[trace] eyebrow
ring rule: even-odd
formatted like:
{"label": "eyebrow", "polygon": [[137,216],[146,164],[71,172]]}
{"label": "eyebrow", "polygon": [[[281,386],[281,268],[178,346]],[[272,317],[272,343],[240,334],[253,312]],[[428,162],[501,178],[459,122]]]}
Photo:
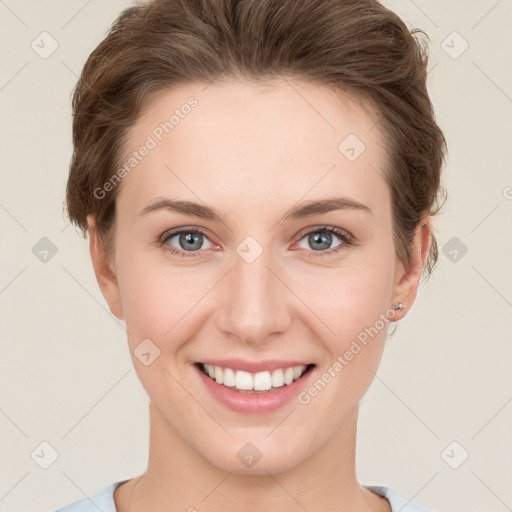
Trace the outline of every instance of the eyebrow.
{"label": "eyebrow", "polygon": [[[308,201],[292,207],[282,217],[283,220],[294,219],[299,219],[318,214],[326,213],[337,210],[351,210],[362,211],[372,215],[372,211],[367,205],[352,199],[345,197],[335,197],[326,199]],[[144,216],[150,213],[163,210],[194,216],[205,219],[225,223],[222,215],[215,209],[195,202],[158,198],[139,212],[139,217]]]}

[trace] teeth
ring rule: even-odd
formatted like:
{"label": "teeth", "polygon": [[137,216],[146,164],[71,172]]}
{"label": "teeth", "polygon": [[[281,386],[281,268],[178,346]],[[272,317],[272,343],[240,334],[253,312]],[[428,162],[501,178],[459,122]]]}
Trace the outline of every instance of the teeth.
{"label": "teeth", "polygon": [[[272,377],[272,388],[281,387],[284,385],[284,378],[283,371],[282,369],[278,369],[273,372]],[[300,367],[298,368],[302,368],[304,367]]]}
{"label": "teeth", "polygon": [[302,376],[306,369],[306,365],[277,369],[272,372],[264,371],[253,374],[245,371],[236,371],[230,368],[223,368],[206,364],[202,364],[203,371],[219,384],[242,391],[268,391],[274,388],[282,387],[284,385],[288,385]]}
{"label": "teeth", "polygon": [[224,371],[224,379],[223,384],[226,386],[230,387],[234,387],[236,382],[235,377],[235,373],[232,369],[228,368],[227,367]]}
{"label": "teeth", "polygon": [[266,371],[260,372],[255,374],[253,378],[253,389],[261,391],[267,391],[271,389],[272,385],[272,381],[270,373],[271,372]]}
{"label": "teeth", "polygon": [[284,383],[287,385],[291,384],[293,382],[294,378],[294,368],[292,367],[288,368],[287,368],[284,374]]}
{"label": "teeth", "polygon": [[[253,378],[252,374],[244,371],[237,371],[235,377],[235,387],[240,390],[249,390],[253,389]],[[222,372],[222,368],[216,367],[216,371],[218,370]]]}

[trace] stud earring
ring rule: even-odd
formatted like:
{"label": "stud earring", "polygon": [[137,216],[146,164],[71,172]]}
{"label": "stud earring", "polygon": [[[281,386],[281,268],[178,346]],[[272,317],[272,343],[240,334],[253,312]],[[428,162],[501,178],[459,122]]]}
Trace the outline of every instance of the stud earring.
{"label": "stud earring", "polygon": [[406,306],[400,302],[396,302],[395,304],[394,302],[392,306],[394,310],[401,310]]}

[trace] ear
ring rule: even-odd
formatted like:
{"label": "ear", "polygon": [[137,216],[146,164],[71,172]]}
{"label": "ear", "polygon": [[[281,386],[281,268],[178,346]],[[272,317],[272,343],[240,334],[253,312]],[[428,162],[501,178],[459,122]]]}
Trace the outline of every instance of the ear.
{"label": "ear", "polygon": [[90,241],[89,245],[91,258],[97,280],[102,293],[113,315],[122,320],[123,315],[118,282],[116,277],[114,264],[108,260],[110,259],[106,253],[101,239],[98,234],[94,218],[88,214],[87,219],[87,229]]}
{"label": "ear", "polygon": [[401,263],[397,261],[395,276],[395,282],[393,294],[393,302],[400,302],[404,305],[404,309],[396,311],[392,321],[396,321],[404,317],[412,306],[416,297],[419,284],[429,251],[431,239],[431,231],[430,218],[427,214],[416,227],[414,237],[411,243],[410,266],[406,269]]}

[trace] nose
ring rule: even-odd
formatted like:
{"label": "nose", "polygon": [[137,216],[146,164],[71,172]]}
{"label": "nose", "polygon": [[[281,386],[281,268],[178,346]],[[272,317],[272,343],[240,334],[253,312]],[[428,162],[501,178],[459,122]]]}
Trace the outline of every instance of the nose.
{"label": "nose", "polygon": [[291,323],[291,313],[287,304],[293,294],[288,289],[283,278],[271,258],[271,251],[265,251],[254,261],[249,263],[237,254],[234,257],[233,267],[217,290],[218,307],[216,311],[217,319],[217,326],[224,334],[233,337],[249,345],[262,344],[285,332]]}

